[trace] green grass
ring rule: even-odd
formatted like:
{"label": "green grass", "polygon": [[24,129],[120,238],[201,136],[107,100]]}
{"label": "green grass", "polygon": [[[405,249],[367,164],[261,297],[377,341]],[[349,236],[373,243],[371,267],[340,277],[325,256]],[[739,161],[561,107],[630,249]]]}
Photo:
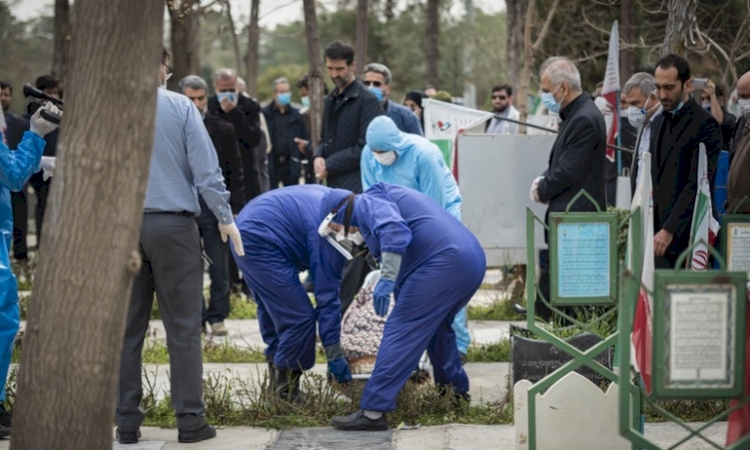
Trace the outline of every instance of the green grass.
{"label": "green grass", "polygon": [[505,362],[510,361],[511,345],[509,339],[503,339],[498,342],[485,345],[473,345],[469,347],[466,357],[467,357],[467,362]]}
{"label": "green grass", "polygon": [[486,321],[490,320],[501,321],[516,321],[526,319],[512,310],[513,301],[509,299],[497,299],[491,305],[469,306],[467,315],[469,320],[481,320]]}
{"label": "green grass", "polygon": [[[202,359],[204,363],[265,363],[266,359],[265,354],[261,350],[236,346],[225,340],[219,341],[204,341],[202,349]],[[142,364],[169,364],[169,356],[167,347],[163,343],[151,341],[145,344],[142,353]],[[325,363],[326,359],[323,351],[320,348],[316,355],[316,363]]]}

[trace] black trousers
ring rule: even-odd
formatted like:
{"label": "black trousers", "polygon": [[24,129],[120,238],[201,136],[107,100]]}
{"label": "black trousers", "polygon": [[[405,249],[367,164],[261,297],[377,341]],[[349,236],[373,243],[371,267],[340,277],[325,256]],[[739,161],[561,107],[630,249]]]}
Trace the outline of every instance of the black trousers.
{"label": "black trousers", "polygon": [[24,185],[24,190],[17,192],[11,192],[11,200],[12,206],[14,227],[13,232],[12,247],[14,258],[18,260],[22,260],[27,259],[28,251],[27,239],[28,227],[28,208],[26,194]]}
{"label": "black trousers", "polygon": [[364,257],[356,257],[346,263],[344,267],[340,293],[341,308],[342,314],[346,311],[361,287],[366,277],[371,270]]}

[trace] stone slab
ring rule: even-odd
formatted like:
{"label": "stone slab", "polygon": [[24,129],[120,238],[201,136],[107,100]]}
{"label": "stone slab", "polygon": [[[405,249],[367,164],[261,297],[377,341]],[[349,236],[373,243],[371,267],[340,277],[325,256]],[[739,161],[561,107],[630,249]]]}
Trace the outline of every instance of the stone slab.
{"label": "stone slab", "polygon": [[376,432],[361,432],[341,431],[330,428],[297,428],[281,431],[277,440],[268,450],[393,450],[392,440],[393,434],[392,430]]}

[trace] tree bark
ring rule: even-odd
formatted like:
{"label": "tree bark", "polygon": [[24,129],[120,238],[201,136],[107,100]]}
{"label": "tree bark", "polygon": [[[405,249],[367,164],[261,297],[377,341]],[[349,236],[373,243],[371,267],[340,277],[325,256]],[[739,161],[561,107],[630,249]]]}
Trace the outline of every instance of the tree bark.
{"label": "tree bark", "polygon": [[173,75],[168,82],[168,88],[175,91],[180,80],[188,75],[197,75],[200,70],[200,0],[166,0],[170,17],[171,31],[172,71]]}
{"label": "tree bark", "polygon": [[396,0],[385,0],[384,15],[385,17],[388,21],[392,20],[395,16],[394,10],[396,5]]}
{"label": "tree bark", "polygon": [[[507,44],[506,48],[507,70],[510,85],[517,91],[519,87],[520,76],[522,68],[524,47],[524,34],[526,12],[528,4],[528,0],[506,0],[507,9],[506,13],[507,29]],[[518,101],[518,95],[515,100]]]}
{"label": "tree bark", "polygon": [[426,20],[425,41],[426,48],[425,55],[427,60],[426,82],[436,87],[439,87],[439,61],[440,57],[439,50],[439,0],[427,0]]}
{"label": "tree bark", "polygon": [[111,448],[113,415],[124,329],[132,283],[141,263],[138,241],[154,133],[156,98],[162,43],[164,3],[157,0],[81,0],[76,2],[76,25],[73,32],[70,73],[64,125],[60,137],[57,172],[53,182],[42,244],[44,252],[40,257],[24,340],[16,404],[14,411],[12,449],[56,449]]}
{"label": "tree bark", "polygon": [[355,62],[355,69],[358,74],[361,74],[368,60],[367,57],[368,39],[368,20],[367,16],[368,12],[368,0],[358,0],[357,5],[357,16],[356,39]]}
{"label": "tree bark", "polygon": [[71,29],[69,0],[55,0],[54,9],[54,49],[53,64],[51,72],[52,76],[58,79],[62,90],[65,90],[65,85],[70,57]]}
{"label": "tree bark", "polygon": [[685,57],[688,40],[693,34],[695,26],[695,14],[697,6],[697,0],[669,0],[668,5],[668,18],[662,50],[662,56],[671,53],[675,53]]}
{"label": "tree bark", "polygon": [[252,0],[251,4],[250,21],[248,29],[248,44],[245,62],[246,66],[247,87],[248,93],[255,98],[257,94],[258,66],[259,62],[259,41],[260,37],[259,18],[259,12],[260,0]]}
{"label": "tree bark", "polygon": [[232,15],[231,8],[231,2],[228,0],[223,1],[225,7],[227,19],[229,26],[229,31],[231,35],[235,57],[235,61],[237,72],[239,76],[247,76],[247,74],[241,74],[242,63],[243,61],[241,56],[235,23]]}
{"label": "tree bark", "polygon": [[305,26],[309,65],[308,80],[310,99],[311,144],[313,149],[317,147],[320,137],[322,122],[322,117],[324,93],[324,81],[322,67],[322,58],[318,32],[317,18],[316,13],[315,0],[303,0]]}
{"label": "tree bark", "polygon": [[[621,40],[628,44],[634,44],[633,23],[633,0],[621,0],[620,11],[620,25],[619,27]],[[620,51],[620,59],[619,63],[620,69],[620,79],[623,84],[631,77],[634,71],[635,61],[635,49],[621,46]]]}

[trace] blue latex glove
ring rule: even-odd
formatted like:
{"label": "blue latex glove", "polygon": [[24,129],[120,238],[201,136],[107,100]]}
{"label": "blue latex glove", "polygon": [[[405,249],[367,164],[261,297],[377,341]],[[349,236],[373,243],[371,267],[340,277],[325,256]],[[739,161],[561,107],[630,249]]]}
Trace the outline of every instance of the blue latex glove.
{"label": "blue latex glove", "polygon": [[386,316],[390,302],[390,297],[395,287],[395,281],[389,279],[381,278],[375,288],[373,293],[374,301],[373,299],[375,313],[382,317]]}
{"label": "blue latex glove", "polygon": [[338,383],[344,383],[352,381],[352,377],[350,369],[348,364],[346,360],[343,356],[340,356],[328,362],[328,368],[331,375],[335,378]]}

